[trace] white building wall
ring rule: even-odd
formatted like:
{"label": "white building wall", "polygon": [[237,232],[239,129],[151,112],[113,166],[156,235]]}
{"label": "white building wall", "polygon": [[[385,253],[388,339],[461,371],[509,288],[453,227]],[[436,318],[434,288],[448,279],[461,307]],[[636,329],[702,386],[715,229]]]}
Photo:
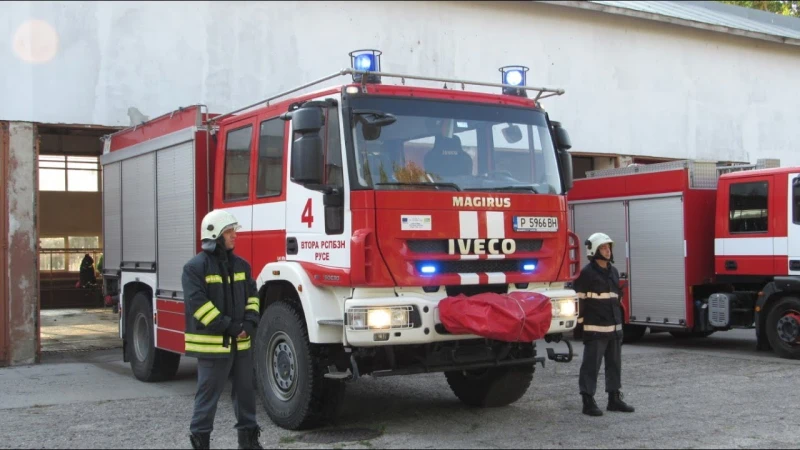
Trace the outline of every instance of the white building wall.
{"label": "white building wall", "polygon": [[[244,106],[274,93],[338,71],[349,64],[348,51],[368,47],[383,50],[383,70],[477,80],[499,81],[498,66],[521,63],[530,67],[528,84],[565,88],[566,95],[543,101],[546,109],[570,130],[574,151],[750,161],[766,157],[782,159],[782,164],[800,164],[800,89],[800,48],[648,21],[531,2],[179,2],[166,3],[86,2],[5,2],[0,5],[0,42],[11,43],[0,48],[0,119],[115,125],[129,125],[129,107],[134,107],[151,118],[188,104],[203,103],[216,113]],[[40,30],[33,41],[18,29],[31,18],[50,24],[55,38]],[[34,63],[24,61],[33,56],[50,60]]]}

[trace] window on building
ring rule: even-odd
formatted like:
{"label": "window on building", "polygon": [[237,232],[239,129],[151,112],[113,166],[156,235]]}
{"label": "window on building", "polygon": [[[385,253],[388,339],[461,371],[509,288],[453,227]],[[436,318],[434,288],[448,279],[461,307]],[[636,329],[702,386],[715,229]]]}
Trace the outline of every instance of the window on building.
{"label": "window on building", "polygon": [[734,183],[730,187],[729,224],[729,229],[730,233],[764,233],[768,231],[768,182],[765,181],[761,182]]}
{"label": "window on building", "polygon": [[225,159],[224,200],[227,202],[241,200],[249,199],[250,160],[250,152],[252,136],[252,125],[228,132],[226,140]]}
{"label": "window on building", "polygon": [[594,157],[576,156],[572,157],[574,179],[581,179],[586,178],[586,172],[594,170]]}
{"label": "window on building", "polygon": [[99,192],[99,161],[97,157],[89,156],[45,155],[39,155],[39,191]]}
{"label": "window on building", "polygon": [[40,238],[40,245],[41,249],[40,254],[40,271],[61,271],[65,270],[66,264],[66,253],[63,251],[58,251],[66,249],[66,239],[63,237],[47,237],[43,238]]}
{"label": "window on building", "polygon": [[44,272],[79,272],[81,264],[87,252],[93,260],[95,268],[99,257],[102,253],[99,236],[52,236],[40,238],[40,270]]}
{"label": "window on building", "polygon": [[68,263],[68,270],[72,272],[76,272],[80,271],[80,266],[86,254],[89,253],[93,260],[96,268],[97,260],[100,254],[95,254],[91,251],[100,249],[99,236],[69,236],[68,239],[69,256]]}
{"label": "window on building", "polygon": [[256,195],[260,198],[280,195],[282,191],[284,140],[285,123],[282,119],[277,118],[262,122],[260,128],[257,185]]}

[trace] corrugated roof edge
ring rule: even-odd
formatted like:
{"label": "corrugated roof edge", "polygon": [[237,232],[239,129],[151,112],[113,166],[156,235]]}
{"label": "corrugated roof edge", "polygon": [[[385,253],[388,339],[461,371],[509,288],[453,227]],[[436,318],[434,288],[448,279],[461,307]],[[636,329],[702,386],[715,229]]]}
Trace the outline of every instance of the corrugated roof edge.
{"label": "corrugated roof edge", "polygon": [[800,39],[791,38],[779,35],[752,31],[707,23],[705,22],[689,20],[661,14],[652,13],[626,8],[605,5],[588,1],[559,1],[539,0],[535,3],[542,3],[566,7],[588,10],[649,20],[717,32],[733,35],[795,46],[800,46]]}

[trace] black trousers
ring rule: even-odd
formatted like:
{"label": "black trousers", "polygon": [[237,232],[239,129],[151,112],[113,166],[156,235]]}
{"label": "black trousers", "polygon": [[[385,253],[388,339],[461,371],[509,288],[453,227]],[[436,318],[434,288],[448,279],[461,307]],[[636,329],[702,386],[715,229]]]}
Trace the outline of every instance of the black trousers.
{"label": "black trousers", "polygon": [[235,416],[237,420],[235,427],[238,430],[257,428],[256,407],[252,359],[250,351],[239,352],[235,351],[229,358],[216,359],[206,358],[198,358],[198,380],[193,413],[190,429],[192,433],[212,433],[219,398],[224,390],[227,381],[230,377],[232,384],[231,395]]}
{"label": "black trousers", "polygon": [[591,339],[584,342],[584,350],[582,364],[580,369],[579,382],[580,393],[594,396],[596,391],[597,381],[601,362],[604,358],[605,364],[605,388],[606,392],[613,392],[621,389],[621,370],[622,366],[621,355],[621,339],[615,338],[600,338],[598,339]]}

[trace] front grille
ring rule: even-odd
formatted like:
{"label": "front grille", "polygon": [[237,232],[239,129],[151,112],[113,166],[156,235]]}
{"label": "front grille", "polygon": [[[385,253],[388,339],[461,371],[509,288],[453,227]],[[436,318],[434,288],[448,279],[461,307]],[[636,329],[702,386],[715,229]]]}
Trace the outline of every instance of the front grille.
{"label": "front grille", "polygon": [[[442,240],[410,240],[406,242],[411,252],[425,254],[448,254],[448,240],[444,239]],[[516,252],[535,252],[541,250],[543,240],[539,239],[516,239]]]}
{"label": "front grille", "polygon": [[518,260],[467,260],[445,261],[439,262],[439,269],[438,273],[446,274],[457,273],[475,273],[482,272],[486,273],[499,272],[517,272],[522,270],[521,266],[522,262]]}

